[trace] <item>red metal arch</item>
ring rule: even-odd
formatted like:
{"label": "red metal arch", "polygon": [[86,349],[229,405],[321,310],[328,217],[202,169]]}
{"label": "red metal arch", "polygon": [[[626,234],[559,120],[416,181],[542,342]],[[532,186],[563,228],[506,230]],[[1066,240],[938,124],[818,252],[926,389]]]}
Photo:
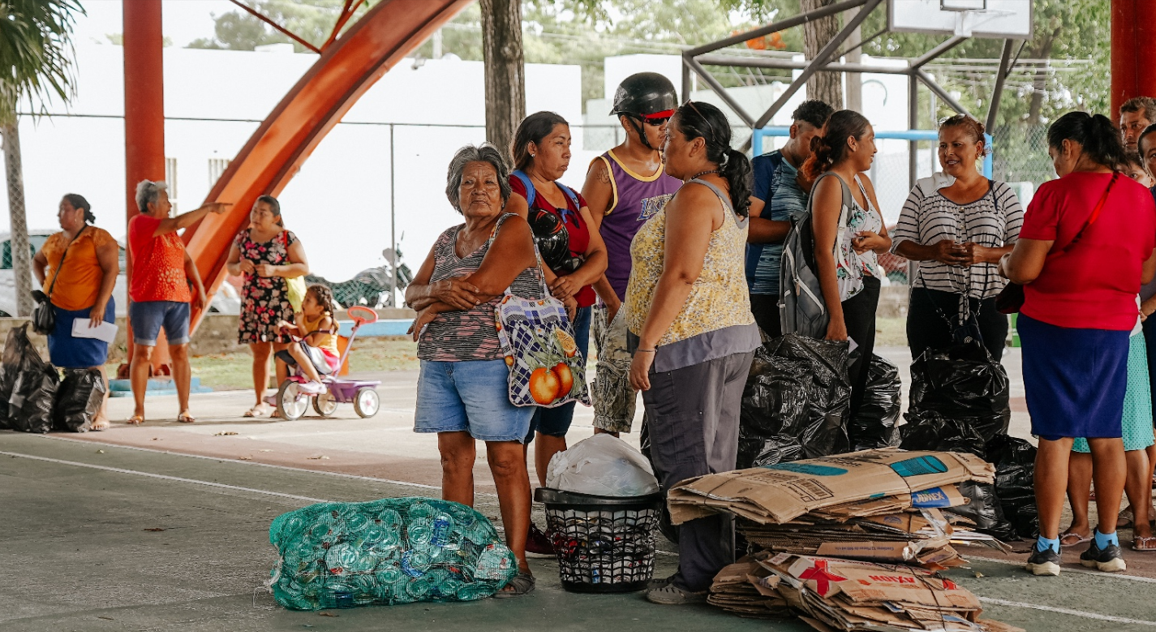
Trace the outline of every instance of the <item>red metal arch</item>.
{"label": "red metal arch", "polygon": [[[384,0],[369,11],[344,34],[325,49],[319,59],[289,92],[254,133],[210,192],[206,201],[232,202],[234,206],[227,214],[209,216],[185,232],[184,240],[210,292],[215,292],[224,278],[227,252],[234,237],[246,223],[252,205],[261,194],[279,195],[321,141],[365,92],[400,60],[419,46],[439,28],[467,6],[473,0]],[[193,328],[199,323],[201,313],[193,313]]]}

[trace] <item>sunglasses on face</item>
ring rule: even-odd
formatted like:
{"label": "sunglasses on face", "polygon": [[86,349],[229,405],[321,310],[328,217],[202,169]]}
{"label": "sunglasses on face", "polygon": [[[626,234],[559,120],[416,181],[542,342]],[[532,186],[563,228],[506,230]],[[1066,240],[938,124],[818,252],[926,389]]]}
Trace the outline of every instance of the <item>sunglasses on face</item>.
{"label": "sunglasses on face", "polygon": [[661,116],[663,117],[644,118],[643,120],[647,125],[655,127],[659,127],[666,124],[670,120],[671,116]]}

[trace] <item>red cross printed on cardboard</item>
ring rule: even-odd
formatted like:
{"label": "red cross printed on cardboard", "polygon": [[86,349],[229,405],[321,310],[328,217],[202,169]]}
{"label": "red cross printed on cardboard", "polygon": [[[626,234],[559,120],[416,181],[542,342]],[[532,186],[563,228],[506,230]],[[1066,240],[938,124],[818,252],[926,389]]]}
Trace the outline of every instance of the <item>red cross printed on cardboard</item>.
{"label": "red cross printed on cardboard", "polygon": [[828,562],[825,560],[816,560],[813,567],[803,572],[799,577],[804,580],[814,580],[816,585],[816,591],[820,596],[826,597],[830,591],[832,582],[839,582],[846,581],[847,578],[833,574],[828,571]]}

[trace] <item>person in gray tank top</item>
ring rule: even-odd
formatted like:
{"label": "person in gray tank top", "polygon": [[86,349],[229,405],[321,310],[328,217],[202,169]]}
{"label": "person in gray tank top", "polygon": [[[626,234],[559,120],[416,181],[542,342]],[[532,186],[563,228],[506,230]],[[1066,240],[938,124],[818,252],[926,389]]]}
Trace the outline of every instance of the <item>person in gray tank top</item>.
{"label": "person in gray tank top", "polygon": [[660,150],[665,137],[667,122],[677,106],[677,95],[671,81],[659,73],[645,72],[627,77],[616,90],[612,114],[617,116],[626,136],[622,143],[590,162],[582,194],[607,250],[608,264],[605,274],[593,287],[599,298],[595,306],[591,330],[597,351],[596,377],[592,385],[595,433],[617,434],[631,431],[636,409],[637,394],[627,379],[631,358],[626,348],[626,328],[620,312],[631,270],[630,245],[637,231],[671,199],[682,183],[664,172]]}

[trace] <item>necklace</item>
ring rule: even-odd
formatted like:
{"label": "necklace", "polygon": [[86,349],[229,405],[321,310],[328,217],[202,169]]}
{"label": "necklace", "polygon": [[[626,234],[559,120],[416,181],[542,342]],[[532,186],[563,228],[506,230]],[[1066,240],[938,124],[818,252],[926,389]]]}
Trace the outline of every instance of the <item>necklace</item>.
{"label": "necklace", "polygon": [[715,169],[713,170],[706,170],[698,173],[691,177],[688,181],[697,179],[702,176],[710,174],[720,174],[720,169]]}

